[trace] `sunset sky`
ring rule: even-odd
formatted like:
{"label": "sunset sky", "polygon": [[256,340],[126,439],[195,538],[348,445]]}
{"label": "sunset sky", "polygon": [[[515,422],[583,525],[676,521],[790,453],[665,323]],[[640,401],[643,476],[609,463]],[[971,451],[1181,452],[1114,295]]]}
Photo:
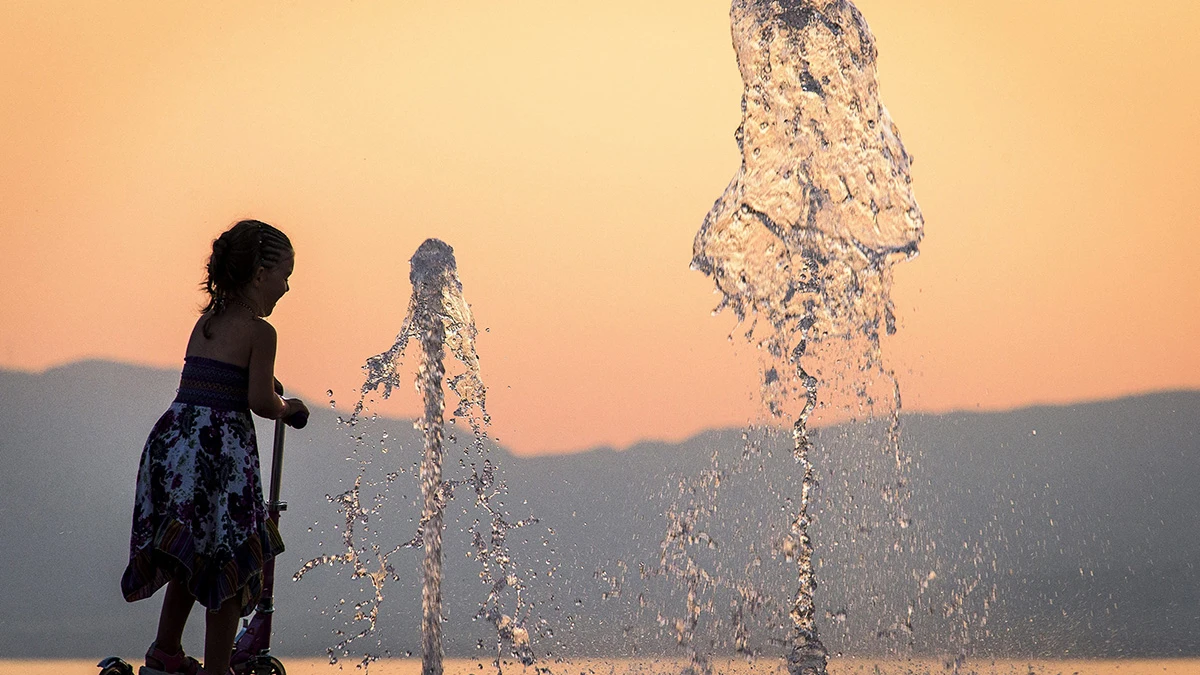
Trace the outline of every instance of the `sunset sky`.
{"label": "sunset sky", "polygon": [[[741,89],[729,33],[728,2],[722,0],[233,2],[175,3],[8,0],[0,12],[0,367],[34,371],[92,357],[177,369],[202,297],[198,287],[212,239],[239,218],[265,219],[289,233],[297,250],[297,269],[272,321],[281,335],[277,371],[284,383],[315,405],[350,403],[365,359],[391,345],[410,294],[407,259],[427,236],[451,243],[481,332],[479,349],[495,436],[520,454],[545,453],[648,439],[681,439],[701,429],[744,424],[757,411],[754,364],[728,337],[734,318],[710,314],[717,301],[711,280],[689,269],[694,233],[740,163],[734,139]],[[1138,5],[1116,0],[1006,0],[994,2],[859,0],[878,44],[880,93],[915,160],[912,179],[927,225],[920,257],[897,267],[895,296],[901,331],[884,348],[901,379],[906,410],[999,409],[1200,385],[1200,2],[1177,0]],[[393,411],[412,414],[416,400],[407,391]]]}

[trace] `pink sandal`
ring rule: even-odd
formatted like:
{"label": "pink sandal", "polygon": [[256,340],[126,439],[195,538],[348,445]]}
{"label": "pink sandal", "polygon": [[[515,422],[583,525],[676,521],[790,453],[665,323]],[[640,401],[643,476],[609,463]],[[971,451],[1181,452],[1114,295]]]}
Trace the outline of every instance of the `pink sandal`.
{"label": "pink sandal", "polygon": [[205,675],[200,664],[196,659],[185,655],[181,649],[177,654],[171,655],[158,648],[153,642],[146,654],[146,665],[139,669],[139,675]]}

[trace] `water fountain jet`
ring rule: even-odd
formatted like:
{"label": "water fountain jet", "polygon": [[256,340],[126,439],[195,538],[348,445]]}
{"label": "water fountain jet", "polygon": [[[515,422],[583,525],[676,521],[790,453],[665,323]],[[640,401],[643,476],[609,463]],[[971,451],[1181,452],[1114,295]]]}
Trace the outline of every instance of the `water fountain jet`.
{"label": "water fountain jet", "polygon": [[441,618],[442,540],[445,500],[442,475],[444,424],[444,395],[442,389],[444,373],[445,326],[441,317],[445,308],[444,291],[451,283],[457,283],[456,266],[451,247],[438,240],[430,238],[422,244],[412,258],[410,280],[413,286],[413,327],[418,335],[424,356],[418,370],[418,387],[424,400],[424,410],[420,425],[425,441],[420,473],[423,504],[421,524],[421,542],[424,549],[422,599],[422,675],[442,675],[442,661],[444,653],[441,636]]}
{"label": "water fountain jet", "polygon": [[[509,531],[538,522],[533,516],[512,523],[494,498],[505,489],[488,454],[484,427],[491,422],[485,407],[486,389],[482,382],[475,342],[477,332],[469,304],[465,301],[452,248],[438,239],[427,239],[410,258],[413,291],[402,326],[391,349],[366,360],[367,377],[351,417],[340,422],[354,428],[363,416],[367,395],[380,389],[386,399],[403,379],[401,364],[409,341],[416,338],[422,351],[415,384],[423,399],[423,415],[414,425],[423,438],[423,456],[420,465],[421,515],[416,536],[406,542],[386,549],[373,541],[364,546],[355,539],[355,523],[377,512],[360,498],[364,475],[360,474],[351,490],[331,500],[346,514],[345,553],[322,556],[306,562],[293,578],[298,580],[309,571],[324,564],[351,564],[356,578],[369,579],[374,589],[374,598],[361,604],[370,610],[357,612],[355,619],[367,621],[370,625],[330,649],[331,660],[352,641],[374,631],[386,582],[400,579],[390,558],[403,549],[422,548],[422,675],[441,675],[444,652],[442,641],[442,544],[445,510],[457,487],[471,490],[475,505],[487,513],[486,524],[477,519],[471,533],[474,556],[483,567],[478,577],[489,589],[475,616],[493,624],[497,637],[496,669],[507,645],[511,656],[527,666],[534,661],[530,633],[526,626],[531,608],[522,597],[525,581],[516,571],[505,540]],[[459,398],[452,417],[468,421],[475,440],[463,451],[474,459],[459,464],[470,473],[460,478],[444,479],[445,401],[443,383]],[[502,600],[507,593],[516,593],[516,606],[505,612]],[[461,367],[461,372],[447,377],[447,355]],[[369,551],[376,560],[367,562],[362,554]],[[391,473],[386,480],[389,484],[398,474]]]}
{"label": "water fountain jet", "polygon": [[[731,7],[731,31],[743,84],[742,121],[735,135],[742,157],[741,167],[706,217],[695,240],[692,267],[712,277],[724,297],[717,309],[730,308],[741,322],[754,318],[747,335],[761,349],[763,404],[773,418],[792,418],[793,455],[802,472],[800,498],[784,552],[798,565],[798,587],[791,606],[792,637],[787,662],[791,675],[824,674],[828,655],[817,634],[809,509],[816,484],[807,421],[817,405],[819,381],[808,369],[814,347],[833,340],[866,340],[857,370],[881,372],[895,385],[895,377],[881,364],[880,331],[896,331],[890,292],[892,263],[915,256],[923,233],[923,219],[911,189],[910,163],[898,131],[878,97],[875,41],[862,15],[849,0],[733,0]],[[898,438],[899,387],[893,386],[891,439],[900,465]]]}

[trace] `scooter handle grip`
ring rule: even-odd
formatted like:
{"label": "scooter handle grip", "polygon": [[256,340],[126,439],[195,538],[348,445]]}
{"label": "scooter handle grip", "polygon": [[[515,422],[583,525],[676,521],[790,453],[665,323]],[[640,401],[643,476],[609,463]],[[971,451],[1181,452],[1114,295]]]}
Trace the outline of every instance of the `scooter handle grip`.
{"label": "scooter handle grip", "polygon": [[[284,423],[296,429],[302,429],[307,425],[309,414],[304,411],[298,411],[283,419]],[[276,378],[274,381],[274,388],[276,393],[282,397],[284,393],[284,389],[282,383]]]}
{"label": "scooter handle grip", "polygon": [[284,419],[284,423],[296,429],[303,429],[307,424],[310,415],[304,411],[299,411]]}

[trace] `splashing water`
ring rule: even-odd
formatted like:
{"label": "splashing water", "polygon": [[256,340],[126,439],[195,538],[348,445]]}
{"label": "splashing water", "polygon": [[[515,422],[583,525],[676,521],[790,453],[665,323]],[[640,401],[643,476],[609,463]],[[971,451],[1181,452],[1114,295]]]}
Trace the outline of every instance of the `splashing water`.
{"label": "splashing water", "polygon": [[874,372],[891,384],[891,444],[900,465],[898,438],[899,387],[880,357],[880,331],[896,331],[890,292],[892,263],[915,256],[923,233],[923,220],[911,189],[910,162],[896,127],[877,96],[875,42],[863,17],[849,0],[734,0],[731,9],[732,37],[743,82],[742,121],[735,136],[743,157],[741,167],[703,222],[695,240],[692,267],[712,277],[723,296],[717,309],[730,308],[741,322],[751,321],[746,336],[762,353],[762,398],[771,417],[792,419],[793,457],[803,473],[799,501],[784,552],[798,564],[798,588],[789,613],[793,628],[788,664],[791,674],[824,673],[828,655],[817,634],[813,596],[815,585],[809,510],[815,484],[807,423],[818,402],[819,371],[811,365],[842,350],[847,357],[838,367],[857,381],[851,387],[868,409],[876,405],[862,376]]}
{"label": "splashing water", "polygon": [[[485,408],[486,390],[481,378],[475,342],[477,331],[459,280],[452,247],[436,239],[427,239],[410,259],[413,292],[405,319],[391,349],[366,361],[367,377],[350,419],[341,421],[351,428],[358,424],[365,410],[367,394],[381,389],[385,399],[402,380],[401,362],[410,339],[418,339],[422,354],[415,383],[424,400],[423,417],[413,425],[422,433],[425,448],[420,468],[422,507],[418,533],[410,540],[387,549],[374,542],[361,546],[356,537],[355,525],[379,513],[381,498],[367,508],[360,497],[364,477],[360,474],[351,490],[331,499],[347,517],[343,535],[346,553],[322,556],[306,562],[292,579],[296,580],[320,565],[349,564],[355,577],[370,580],[375,597],[356,606],[355,620],[367,622],[367,626],[329,649],[331,662],[354,640],[365,636],[375,629],[387,581],[400,581],[391,557],[402,549],[423,548],[422,623],[422,675],[442,675],[442,543],[444,511],[456,488],[467,486],[473,493],[474,503],[487,514],[487,535],[478,519],[471,534],[474,556],[482,566],[479,577],[489,589],[475,616],[489,621],[497,631],[496,669],[507,645],[509,654],[528,666],[534,659],[528,628],[531,608],[522,597],[525,581],[516,573],[505,542],[509,531],[538,522],[532,517],[512,523],[495,498],[505,491],[488,454],[485,426],[491,422]],[[474,437],[466,453],[479,461],[459,462],[470,471],[464,478],[449,480],[442,478],[445,433],[443,381],[446,377],[445,358],[447,350],[462,370],[445,381],[459,401],[452,415],[468,420]],[[503,611],[504,596],[509,590],[517,596],[511,616]],[[400,472],[389,473],[385,482],[392,483]]]}

